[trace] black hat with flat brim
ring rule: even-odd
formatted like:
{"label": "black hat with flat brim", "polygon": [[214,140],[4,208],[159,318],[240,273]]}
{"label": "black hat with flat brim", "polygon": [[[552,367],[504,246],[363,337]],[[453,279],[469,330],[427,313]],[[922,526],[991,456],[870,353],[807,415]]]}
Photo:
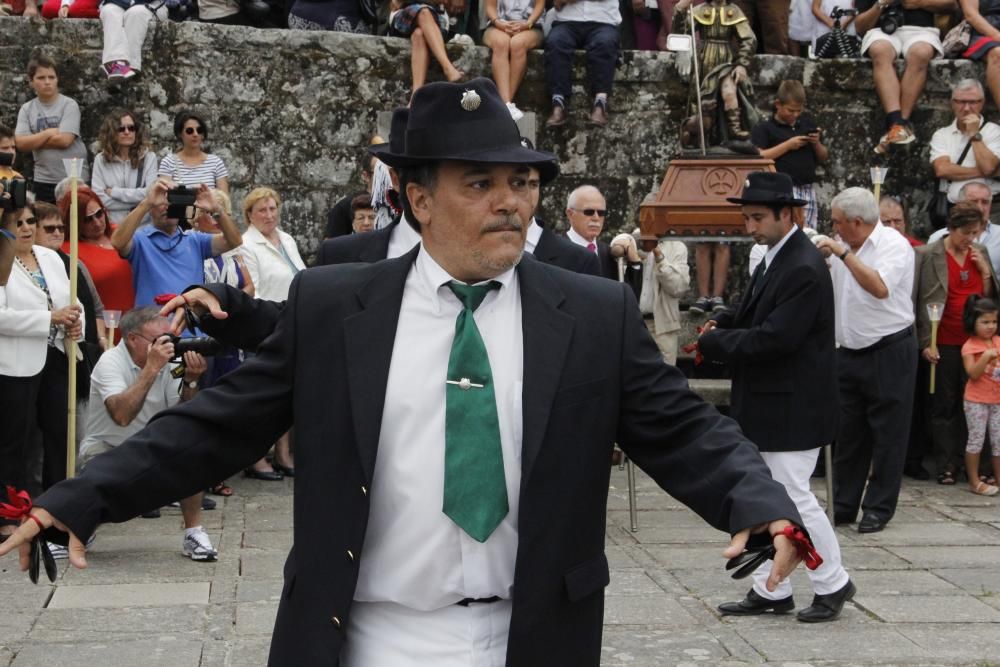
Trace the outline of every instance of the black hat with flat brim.
{"label": "black hat with flat brim", "polygon": [[401,107],[394,109],[392,115],[388,142],[376,144],[369,146],[368,152],[375,157],[381,160],[382,155],[386,152],[402,153],[405,149],[405,136],[408,122],[409,112],[409,107]]}
{"label": "black hat with flat brim", "polygon": [[807,202],[794,196],[794,185],[792,180],[787,174],[772,172],[754,172],[748,174],[741,197],[728,197],[727,201],[735,204],[746,205],[762,205],[767,206],[778,205],[794,207],[806,206]]}
{"label": "black hat with flat brim", "polygon": [[391,132],[389,150],[370,151],[391,167],[413,167],[440,161],[460,161],[493,164],[512,164],[533,167],[539,170],[542,182],[548,182],[558,174],[557,160],[553,154],[527,148],[522,145],[519,131],[491,79],[478,78],[468,82],[458,83],[437,82],[424,85],[414,93],[406,126],[404,148],[395,147]]}

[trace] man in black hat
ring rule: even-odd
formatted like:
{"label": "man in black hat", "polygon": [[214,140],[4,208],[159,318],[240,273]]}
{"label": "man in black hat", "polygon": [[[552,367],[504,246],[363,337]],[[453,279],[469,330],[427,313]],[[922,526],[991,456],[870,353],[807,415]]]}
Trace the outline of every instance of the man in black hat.
{"label": "man in black hat", "polygon": [[[840,550],[832,525],[810,489],[810,477],[822,447],[834,439],[838,412],[834,360],[834,300],[830,274],[820,253],[794,222],[792,209],[807,203],[794,197],[792,179],[784,173],[750,173],[742,197],[728,200],[741,205],[748,232],[758,244],[767,244],[767,253],[756,269],[735,313],[724,313],[707,322],[697,345],[706,359],[728,362],[733,370],[731,412],[747,436],[757,445],[775,480],[782,483],[795,504],[824,562],[808,572],[815,594],[812,605],[797,614],[800,622],[821,622],[836,619],[845,603],[856,591],[840,561]],[[723,614],[750,615],[768,612],[785,613],[794,608],[790,581],[784,579],[775,591],[766,588],[770,568],[767,564],[754,572],[754,585],[743,601],[719,605]]]}
{"label": "man in black hat", "polygon": [[270,652],[271,665],[596,665],[600,662],[604,588],[610,580],[604,545],[610,452],[615,441],[664,487],[733,539],[723,556],[736,557],[751,539],[777,547],[769,588],[788,575],[798,561],[797,510],[737,426],[694,395],[679,372],[663,363],[626,286],[552,267],[522,255],[531,203],[528,191],[529,168],[554,169],[553,156],[522,147],[515,124],[492,82],[478,79],[463,84],[431,83],[414,93],[404,153],[385,153],[382,159],[399,170],[407,219],[420,224],[421,245],[405,255],[385,262],[316,267],[296,276],[277,328],[252,359],[183,407],[162,413],[125,446],[93,460],[81,476],[54,487],[37,500],[33,518],[0,548],[0,556],[19,545],[27,567],[27,543],[43,525],[70,530],[70,561],[84,566],[83,540],[103,521],[120,521],[224,477],[256,460],[294,420],[298,439],[294,534]]}

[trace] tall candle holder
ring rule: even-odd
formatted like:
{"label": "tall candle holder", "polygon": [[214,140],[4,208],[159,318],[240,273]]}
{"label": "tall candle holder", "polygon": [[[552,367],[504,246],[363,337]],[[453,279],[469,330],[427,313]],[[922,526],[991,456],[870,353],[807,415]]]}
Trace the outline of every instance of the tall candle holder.
{"label": "tall candle holder", "polygon": [[[936,302],[930,303],[926,306],[929,319],[931,323],[931,331],[930,350],[933,355],[937,355],[937,335],[939,326],[943,312],[944,304]],[[932,363],[930,369],[929,394],[935,394],[936,364]]]}

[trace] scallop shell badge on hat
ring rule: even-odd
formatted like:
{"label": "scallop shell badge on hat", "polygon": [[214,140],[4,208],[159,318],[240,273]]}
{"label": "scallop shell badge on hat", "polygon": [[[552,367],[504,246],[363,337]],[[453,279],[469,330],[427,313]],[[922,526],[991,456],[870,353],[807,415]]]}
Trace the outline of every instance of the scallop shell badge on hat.
{"label": "scallop shell badge on hat", "polygon": [[481,102],[481,98],[475,90],[469,89],[464,91],[461,100],[461,104],[462,108],[468,111],[473,111],[479,108]]}

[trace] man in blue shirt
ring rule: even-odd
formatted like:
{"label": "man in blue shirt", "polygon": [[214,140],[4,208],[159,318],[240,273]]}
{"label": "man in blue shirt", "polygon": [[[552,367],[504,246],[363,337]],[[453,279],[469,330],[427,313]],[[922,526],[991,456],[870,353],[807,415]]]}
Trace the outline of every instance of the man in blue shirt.
{"label": "man in blue shirt", "polygon": [[[150,187],[146,197],[122,222],[112,235],[111,241],[120,256],[131,264],[136,297],[135,306],[153,305],[158,294],[178,293],[191,284],[202,284],[204,276],[204,260],[221,254],[241,245],[242,238],[233,220],[221,207],[205,184],[199,187],[193,208],[202,210],[217,218],[223,233],[216,235],[179,228],[180,218],[168,216],[167,192],[176,186],[167,179],[159,179]],[[153,224],[139,228],[139,224],[148,212],[151,216]],[[192,217],[193,211],[187,209],[184,217]]]}

